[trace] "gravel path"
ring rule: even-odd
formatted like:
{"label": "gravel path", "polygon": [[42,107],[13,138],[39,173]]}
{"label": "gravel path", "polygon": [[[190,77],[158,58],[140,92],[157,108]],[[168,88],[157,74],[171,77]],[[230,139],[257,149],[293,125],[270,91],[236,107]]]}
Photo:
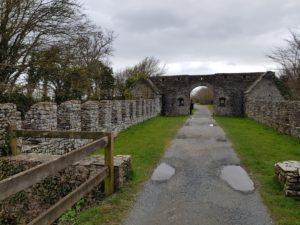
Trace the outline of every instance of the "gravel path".
{"label": "gravel path", "polygon": [[125,225],[239,225],[269,225],[273,224],[267,212],[266,208],[263,204],[257,191],[245,192],[236,191],[231,187],[220,176],[222,168],[227,165],[239,165],[240,161],[231,146],[231,143],[227,140],[223,131],[218,125],[212,126],[216,122],[212,119],[210,111],[206,107],[195,105],[197,111],[186,123],[179,131],[161,161],[162,165],[157,169],[150,180],[146,184],[140,193],[137,200],[124,224]]}

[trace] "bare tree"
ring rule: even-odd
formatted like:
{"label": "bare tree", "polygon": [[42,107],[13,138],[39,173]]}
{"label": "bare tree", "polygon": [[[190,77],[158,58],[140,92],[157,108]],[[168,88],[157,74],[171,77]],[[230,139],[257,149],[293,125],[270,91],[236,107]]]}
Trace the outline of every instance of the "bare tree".
{"label": "bare tree", "polygon": [[119,95],[123,98],[125,98],[129,89],[130,89],[133,84],[134,83],[138,80],[143,78],[146,79],[153,76],[160,76],[165,74],[165,66],[161,66],[160,64],[160,60],[153,57],[146,57],[140,62],[132,67],[127,68],[122,71],[118,72],[116,75],[116,87],[117,95]]}
{"label": "bare tree", "polygon": [[105,61],[108,56],[111,56],[113,51],[112,44],[115,38],[114,33],[111,31],[105,31],[99,27],[90,27],[90,28],[85,35],[81,35],[78,39],[75,40],[76,48],[74,48],[78,50],[77,54],[80,58],[80,61],[86,65],[88,65],[94,62],[95,61]]}
{"label": "bare tree", "polygon": [[291,31],[291,35],[290,39],[285,40],[286,42],[286,46],[282,47],[276,47],[268,57],[281,66],[281,75],[285,76],[291,79],[299,79],[300,77],[300,33],[292,32]]}
{"label": "bare tree", "polygon": [[282,47],[276,47],[267,57],[280,65],[279,72],[280,77],[281,75],[282,80],[286,81],[291,93],[293,98],[300,99],[300,34],[294,31],[290,31],[291,35],[289,39],[286,39],[286,45]]}
{"label": "bare tree", "polygon": [[2,0],[0,4],[0,82],[3,86],[14,85],[19,77],[28,67],[28,60],[31,54],[35,49],[45,45],[59,41],[62,36],[67,36],[79,29],[82,25],[81,21],[84,16],[80,13],[78,3],[74,0]]}
{"label": "bare tree", "polygon": [[147,57],[143,59],[143,60],[133,67],[133,72],[140,73],[141,73],[148,78],[148,77],[155,76],[160,76],[164,74],[165,74],[165,66],[162,66],[161,68],[160,61],[160,60],[153,57]]}

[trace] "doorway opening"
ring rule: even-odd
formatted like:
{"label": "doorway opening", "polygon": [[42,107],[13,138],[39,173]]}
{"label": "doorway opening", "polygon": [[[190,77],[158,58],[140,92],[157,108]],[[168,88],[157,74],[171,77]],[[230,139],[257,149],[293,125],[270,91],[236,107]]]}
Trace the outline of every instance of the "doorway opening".
{"label": "doorway opening", "polygon": [[214,94],[212,89],[206,86],[198,86],[194,88],[193,88],[190,94],[191,101],[194,103],[202,105],[212,105],[214,100]]}

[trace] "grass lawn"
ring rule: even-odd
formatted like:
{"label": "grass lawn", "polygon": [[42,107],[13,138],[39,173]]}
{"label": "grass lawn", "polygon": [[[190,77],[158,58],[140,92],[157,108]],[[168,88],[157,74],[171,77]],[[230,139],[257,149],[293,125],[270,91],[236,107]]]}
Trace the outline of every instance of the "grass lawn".
{"label": "grass lawn", "polygon": [[219,125],[223,127],[228,137],[232,141],[233,146],[240,158],[243,166],[245,167],[254,179],[257,187],[275,222],[281,225],[300,225],[300,201],[291,198],[285,197],[281,187],[274,174],[274,165],[276,162],[288,160],[300,160],[300,141],[286,135],[280,134],[273,129],[258,123],[251,119],[245,118],[219,117],[215,117],[215,119]]}
{"label": "grass lawn", "polygon": [[173,137],[186,120],[188,116],[176,117],[160,117],[153,118],[143,123],[134,126],[121,133],[115,143],[115,150],[114,154],[128,154],[132,156],[132,167],[133,169],[132,180],[125,185],[121,190],[103,201],[100,205],[83,212],[77,218],[78,224],[90,225],[103,224],[108,225],[119,224],[126,215],[133,204],[137,193],[145,181],[149,179],[153,170],[156,166]]}

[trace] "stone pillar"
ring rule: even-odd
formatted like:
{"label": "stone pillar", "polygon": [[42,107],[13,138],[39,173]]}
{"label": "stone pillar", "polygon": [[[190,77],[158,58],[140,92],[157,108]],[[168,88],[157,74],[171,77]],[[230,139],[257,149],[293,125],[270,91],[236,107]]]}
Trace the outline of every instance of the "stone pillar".
{"label": "stone pillar", "polygon": [[136,111],[137,123],[140,123],[142,120],[142,100],[138,99],[137,101],[136,99]]}
{"label": "stone pillar", "polygon": [[81,102],[77,100],[70,100],[72,101],[68,101],[61,103],[58,107],[58,129],[63,130],[81,131]]}
{"label": "stone pillar", "polygon": [[125,129],[129,127],[130,125],[130,114],[129,109],[130,107],[129,100],[122,100],[121,103],[122,119],[122,125],[121,129]]}
{"label": "stone pillar", "polygon": [[151,118],[150,109],[150,99],[147,99],[145,100],[146,104],[146,119],[147,119]]}
{"label": "stone pillar", "polygon": [[[57,104],[50,102],[40,102],[31,106],[30,110],[25,114],[25,119],[22,124],[24,129],[41,130],[57,130]],[[54,147],[51,143],[57,143],[59,139],[43,138],[26,138],[25,144],[22,145],[22,152],[26,152],[28,153],[32,152],[39,153],[47,153],[52,154]],[[32,144],[26,145],[27,142]],[[54,146],[57,147],[59,146]]]}
{"label": "stone pillar", "polygon": [[98,131],[99,127],[99,102],[97,101],[88,101],[82,104],[81,117],[81,123],[82,131]]}
{"label": "stone pillar", "polygon": [[155,113],[154,104],[155,104],[154,99],[151,99],[151,117],[155,117]]}
{"label": "stone pillar", "polygon": [[3,146],[3,149],[1,146],[0,151],[0,156],[4,154],[8,151],[8,148],[5,148],[5,147],[8,143],[7,142],[7,128],[9,124],[13,125],[17,125],[17,123],[20,119],[20,114],[17,112],[16,105],[11,103],[6,103],[4,104],[0,104],[0,145]]}
{"label": "stone pillar", "polygon": [[148,99],[149,109],[149,118],[152,118],[153,117],[152,110],[152,99]]}
{"label": "stone pillar", "polygon": [[99,106],[99,124],[100,130],[109,131],[111,130],[112,124],[112,101],[108,100],[101,100]]}
{"label": "stone pillar", "polygon": [[40,102],[35,104],[34,104],[26,114],[23,126],[25,129],[40,130],[56,130],[57,128],[57,107],[56,103],[48,102]]}
{"label": "stone pillar", "polygon": [[160,114],[161,112],[161,105],[160,98],[156,98],[155,101],[156,115]]}
{"label": "stone pillar", "polygon": [[152,117],[155,117],[156,116],[155,109],[155,99],[151,99],[151,113]]}
{"label": "stone pillar", "polygon": [[133,125],[137,123],[137,111],[136,104],[136,100],[130,100],[130,104],[129,108],[130,118],[131,125]]}
{"label": "stone pillar", "polygon": [[[81,116],[83,116],[82,112],[81,111],[81,101],[77,100],[71,100],[61,103],[58,107],[58,130],[62,130],[81,131]],[[43,148],[47,148],[47,152],[51,149],[50,153],[53,154],[57,154],[59,155],[64,154],[80,147],[81,147],[91,141],[92,140],[82,139],[64,139],[60,138],[62,139],[52,139],[50,143],[46,146],[41,147]],[[86,113],[87,108],[85,108],[84,111]]]}
{"label": "stone pillar", "polygon": [[116,131],[117,132],[121,130],[122,122],[122,118],[121,105],[121,101],[119,100],[114,100],[112,103],[112,116],[111,120],[112,126],[112,130]]}
{"label": "stone pillar", "polygon": [[147,120],[147,103],[146,99],[144,99],[142,100],[143,104],[143,121]]}

